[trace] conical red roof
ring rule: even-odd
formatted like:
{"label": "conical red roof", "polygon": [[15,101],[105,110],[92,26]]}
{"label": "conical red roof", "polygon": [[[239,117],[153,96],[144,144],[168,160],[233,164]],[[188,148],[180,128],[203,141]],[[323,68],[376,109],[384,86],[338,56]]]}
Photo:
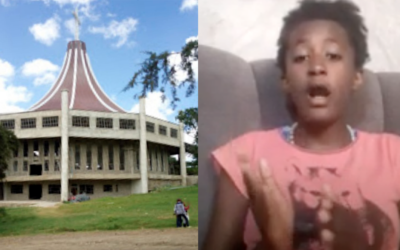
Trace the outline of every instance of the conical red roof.
{"label": "conical red roof", "polygon": [[86,52],[86,46],[84,42],[80,41],[73,41],[69,42],[62,69],[57,79],[47,94],[39,101],[28,110],[31,111],[61,110],[61,90],[69,90],[69,108],[75,110],[99,111],[104,112],[121,112],[125,113],[125,111],[116,104],[106,95],[97,81],[91,67],[89,58]]}

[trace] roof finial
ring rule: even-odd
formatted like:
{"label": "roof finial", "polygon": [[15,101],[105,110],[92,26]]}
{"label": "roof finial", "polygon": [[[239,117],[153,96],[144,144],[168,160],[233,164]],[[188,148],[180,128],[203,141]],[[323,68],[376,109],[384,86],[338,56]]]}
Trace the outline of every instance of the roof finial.
{"label": "roof finial", "polygon": [[79,27],[81,24],[78,14],[78,9],[77,7],[73,13],[75,20],[75,40],[79,40]]}

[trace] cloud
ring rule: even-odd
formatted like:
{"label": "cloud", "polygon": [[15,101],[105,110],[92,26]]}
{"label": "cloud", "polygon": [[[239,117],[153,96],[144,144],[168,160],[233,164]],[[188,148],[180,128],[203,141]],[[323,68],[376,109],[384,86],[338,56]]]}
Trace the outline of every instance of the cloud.
{"label": "cloud", "polygon": [[[182,63],[181,56],[178,52],[177,54],[173,54],[169,56],[168,60],[169,60],[170,67],[175,66],[176,71],[177,70],[175,74],[175,79],[179,82],[177,83],[182,83],[186,78],[187,80],[187,72],[182,69],[181,64]],[[198,61],[194,61],[193,63],[192,61],[192,68],[194,72],[196,81],[198,78]],[[190,42],[191,41],[198,40],[198,37],[193,36],[186,39],[186,43]]]}
{"label": "cloud", "polygon": [[[185,143],[192,144],[194,143],[195,139],[196,131],[195,129],[191,129],[190,131],[185,133],[185,135],[184,139]],[[177,122],[179,122],[178,120]]]}
{"label": "cloud", "polygon": [[138,24],[138,20],[130,17],[119,22],[115,20],[111,21],[108,26],[90,27],[89,28],[89,32],[93,33],[94,34],[102,34],[105,39],[117,39],[117,42],[112,45],[118,48],[126,44],[126,45],[130,46],[133,43],[129,41],[129,35],[135,31]]}
{"label": "cloud", "polygon": [[76,19],[73,18],[69,19],[65,21],[64,20],[64,25],[67,29],[71,35],[75,35],[75,20]]}
{"label": "cloud", "polygon": [[198,5],[198,0],[184,0],[182,3],[181,8],[180,6],[180,11],[192,10],[193,9]]}
{"label": "cloud", "polygon": [[4,6],[5,7],[11,6],[10,5],[10,1],[8,0],[0,0],[0,5]]}
{"label": "cloud", "polygon": [[35,59],[35,60],[28,62],[25,63],[22,67],[22,75],[26,76],[27,77],[35,77],[34,81],[34,85],[36,86],[48,84],[52,84],[56,79],[56,74],[60,69],[60,67],[54,64],[47,60],[43,59]]}
{"label": "cloud", "polygon": [[8,62],[0,59],[0,113],[4,113],[19,112],[24,110],[17,105],[22,102],[29,102],[32,96],[32,93],[28,92],[27,88],[22,86],[15,86],[9,83],[13,76],[14,76],[15,72],[14,66]]}
{"label": "cloud", "polygon": [[109,17],[113,18],[117,16],[116,14],[111,13],[107,13],[107,17]]}
{"label": "cloud", "polygon": [[[164,120],[171,120],[167,118],[172,115],[174,112],[170,107],[170,101],[167,99],[163,102],[161,98],[162,94],[161,92],[150,92],[152,93],[148,93],[146,100],[146,115],[147,115]],[[139,113],[140,109],[139,104],[140,103],[136,104],[132,107],[131,112],[138,113]]]}
{"label": "cloud", "polygon": [[0,60],[0,78],[5,79],[14,76],[15,72],[15,70],[13,66],[8,62],[1,59]]}
{"label": "cloud", "polygon": [[60,28],[58,15],[54,17],[49,19],[44,23],[39,23],[32,25],[29,29],[29,30],[33,35],[35,40],[36,40],[48,46],[51,46],[60,36],[60,32],[59,34]]}
{"label": "cloud", "polygon": [[76,5],[87,5],[94,1],[95,0],[33,0],[36,1],[41,1],[47,5],[48,5],[53,2],[56,3],[62,7],[65,5],[69,4]]}
{"label": "cloud", "polygon": [[96,0],[30,0],[33,1],[42,1],[45,5],[49,6],[52,3],[59,5],[60,8],[63,8],[65,6],[72,5],[73,8],[78,8],[79,12],[80,13],[81,13],[86,17],[93,21],[97,21],[100,17],[100,14],[95,14],[94,11],[94,6],[91,4]]}

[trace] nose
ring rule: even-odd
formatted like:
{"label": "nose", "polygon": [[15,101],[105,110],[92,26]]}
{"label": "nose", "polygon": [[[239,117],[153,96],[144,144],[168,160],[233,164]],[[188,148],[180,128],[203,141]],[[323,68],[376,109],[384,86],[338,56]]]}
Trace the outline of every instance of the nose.
{"label": "nose", "polygon": [[321,59],[317,57],[314,57],[309,60],[309,65],[308,74],[311,76],[315,76],[326,75],[327,73],[326,68],[324,63]]}

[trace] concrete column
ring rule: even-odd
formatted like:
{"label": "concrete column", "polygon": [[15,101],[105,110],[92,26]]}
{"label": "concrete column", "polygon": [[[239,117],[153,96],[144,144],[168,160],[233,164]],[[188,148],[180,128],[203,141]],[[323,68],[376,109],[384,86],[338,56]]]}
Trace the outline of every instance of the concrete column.
{"label": "concrete column", "polygon": [[69,142],[68,127],[69,123],[68,122],[69,118],[68,97],[68,91],[63,89],[62,94],[62,101],[61,105],[62,109],[61,122],[61,202],[68,201],[68,172],[69,166],[68,162],[69,158]]}
{"label": "concrete column", "polygon": [[186,186],[187,173],[186,162],[186,157],[185,144],[184,137],[185,135],[184,126],[181,122],[179,131],[180,137],[180,153],[179,155],[181,172],[182,182],[182,186]]}
{"label": "concrete column", "polygon": [[141,186],[141,193],[148,193],[148,181],[147,160],[147,149],[146,128],[146,123],[145,102],[145,98],[140,98],[140,110],[139,119],[140,124],[139,128],[140,136],[140,164]]}

